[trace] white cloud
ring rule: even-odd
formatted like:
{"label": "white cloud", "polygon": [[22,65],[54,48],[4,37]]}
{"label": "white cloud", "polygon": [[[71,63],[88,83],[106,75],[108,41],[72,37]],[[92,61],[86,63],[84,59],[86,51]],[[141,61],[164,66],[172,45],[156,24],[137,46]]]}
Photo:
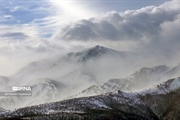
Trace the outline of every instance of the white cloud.
{"label": "white cloud", "polygon": [[122,13],[114,12],[107,13],[107,14],[102,17],[98,18],[94,18],[86,20],[81,20],[67,26],[62,29],[58,33],[54,35],[56,39],[72,40],[87,41],[89,40],[94,41],[101,41],[106,40],[121,41],[125,40],[140,41],[146,42],[150,40],[153,40],[159,37],[159,33],[162,32],[163,28],[161,27],[164,23],[168,22],[175,21],[180,13],[180,3],[175,1],[171,1],[159,6],[151,6],[147,7],[137,10],[126,11]]}
{"label": "white cloud", "polygon": [[19,69],[20,69],[26,65],[34,61],[50,58],[57,55],[60,56],[66,52],[66,48],[67,42],[66,44],[62,44],[55,41],[43,39],[37,39],[29,38],[25,40],[18,40],[10,39],[10,38],[6,40],[0,40],[0,75],[11,75],[17,73]]}
{"label": "white cloud", "polygon": [[38,28],[35,26],[28,24],[30,25],[26,24],[23,24],[25,25],[0,25],[0,41],[3,40],[23,40],[31,38],[39,38],[38,33]]}

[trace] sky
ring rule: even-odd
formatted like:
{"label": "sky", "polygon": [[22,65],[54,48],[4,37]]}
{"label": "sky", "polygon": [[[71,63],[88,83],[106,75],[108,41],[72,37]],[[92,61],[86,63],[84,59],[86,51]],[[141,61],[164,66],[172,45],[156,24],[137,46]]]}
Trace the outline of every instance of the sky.
{"label": "sky", "polygon": [[[0,75],[11,75],[13,74],[22,67],[30,62],[48,57],[51,57],[52,53],[57,54],[63,54],[66,52],[74,50],[78,50],[98,44],[119,50],[136,52],[144,55],[155,56],[154,61],[162,61],[162,63],[173,62],[179,58],[178,49],[180,46],[179,36],[180,26],[180,2],[176,0],[105,0],[0,0]],[[164,61],[168,58],[168,60]]]}
{"label": "sky", "polygon": [[[72,22],[81,19],[85,19],[87,18],[100,16],[110,11],[115,11],[120,12],[128,10],[138,9],[147,6],[154,5],[158,5],[164,2],[166,0],[149,0],[151,1],[145,0],[115,0],[113,1],[107,0],[55,0],[5,0],[0,0],[0,24],[6,26],[6,27],[10,26],[11,29],[11,27],[15,27],[30,28],[27,30],[37,31],[34,33],[34,36],[46,37],[50,37],[55,30],[56,29],[55,27],[59,26],[65,23]],[[0,36],[4,37],[25,37],[27,36],[25,35],[29,33],[24,34],[18,31],[15,32],[17,33],[9,34],[6,33]]]}

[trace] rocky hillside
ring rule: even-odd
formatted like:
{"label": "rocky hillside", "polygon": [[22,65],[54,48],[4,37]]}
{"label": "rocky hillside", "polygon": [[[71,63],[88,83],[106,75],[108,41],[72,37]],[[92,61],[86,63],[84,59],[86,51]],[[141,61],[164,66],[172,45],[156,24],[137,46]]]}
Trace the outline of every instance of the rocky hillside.
{"label": "rocky hillside", "polygon": [[21,118],[42,120],[45,119],[49,120],[52,119],[65,119],[65,120],[69,119],[74,120],[72,119],[93,120],[100,120],[104,119],[109,120],[132,120],[136,119],[141,120],[180,120],[180,108],[179,110],[180,103],[178,102],[180,97],[180,78],[175,79],[171,79],[153,88],[137,93],[128,93],[120,91],[120,90],[116,93],[110,93],[96,96],[79,98],[72,99],[64,101],[56,102],[23,108],[14,111],[2,113],[0,116],[1,119],[10,118]]}

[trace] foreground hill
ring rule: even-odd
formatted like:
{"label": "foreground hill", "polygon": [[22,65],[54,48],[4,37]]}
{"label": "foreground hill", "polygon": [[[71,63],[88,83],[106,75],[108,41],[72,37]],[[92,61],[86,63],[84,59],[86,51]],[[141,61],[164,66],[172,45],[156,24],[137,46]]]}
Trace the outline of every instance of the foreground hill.
{"label": "foreground hill", "polygon": [[95,96],[90,97],[86,97],[73,99],[57,102],[28,107],[9,112],[6,112],[0,115],[0,119],[11,118],[28,118],[40,120],[47,119],[47,120],[54,119],[65,119],[63,120],[69,119],[98,120],[104,119],[109,120],[131,120],[135,119],[142,120],[176,120],[180,119],[180,105],[179,101],[180,95],[180,77],[175,79],[171,79],[153,88],[137,93],[127,93],[120,91],[117,93],[112,93]]}

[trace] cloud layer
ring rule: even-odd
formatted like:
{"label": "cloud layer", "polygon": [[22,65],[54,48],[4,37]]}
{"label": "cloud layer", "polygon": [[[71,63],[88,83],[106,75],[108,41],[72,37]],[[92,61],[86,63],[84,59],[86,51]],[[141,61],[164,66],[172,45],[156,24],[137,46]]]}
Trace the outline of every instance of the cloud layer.
{"label": "cloud layer", "polygon": [[93,40],[97,41],[98,40],[112,40],[116,41],[131,40],[144,40],[151,39],[153,40],[157,38],[162,34],[168,31],[163,27],[167,26],[164,24],[175,24],[174,22],[178,20],[179,19],[178,15],[180,14],[180,3],[176,1],[172,1],[174,2],[169,2],[159,6],[151,6],[147,7],[137,10],[126,11],[122,13],[114,12],[107,13],[106,15],[100,18],[94,18],[86,20],[82,20],[78,22],[76,22],[65,27],[58,33],[54,36],[58,39],[71,40],[78,40],[82,41]]}

